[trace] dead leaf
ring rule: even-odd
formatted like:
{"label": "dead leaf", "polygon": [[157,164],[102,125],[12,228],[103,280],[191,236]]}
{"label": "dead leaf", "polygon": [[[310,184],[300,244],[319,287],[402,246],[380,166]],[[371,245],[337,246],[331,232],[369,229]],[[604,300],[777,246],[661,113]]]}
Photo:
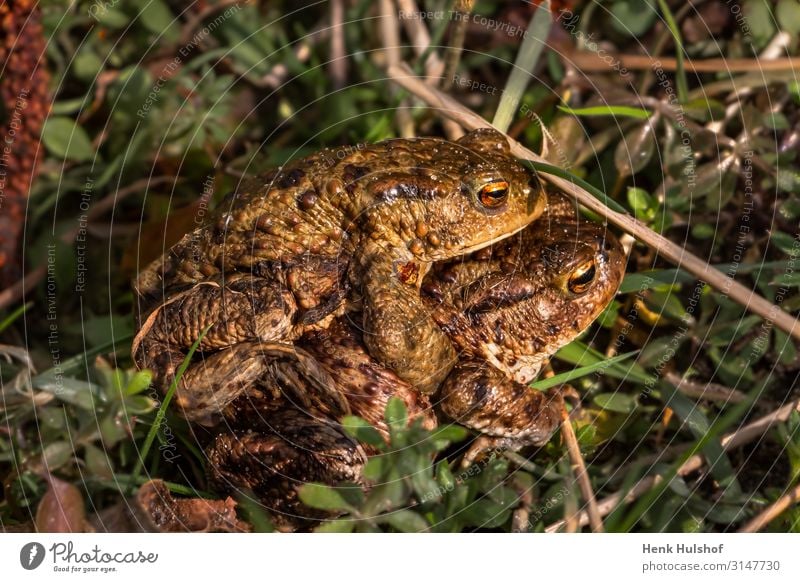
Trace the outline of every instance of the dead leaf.
{"label": "dead leaf", "polygon": [[48,481],[48,489],[39,503],[36,514],[35,523],[37,531],[49,533],[77,533],[91,531],[91,527],[87,524],[84,501],[82,495],[78,489],[71,484],[47,474],[43,477]]}
{"label": "dead leaf", "polygon": [[136,497],[137,505],[153,525],[155,532],[247,532],[251,529],[249,524],[237,518],[235,509],[237,504],[231,497],[221,500],[212,500],[197,498],[175,499],[162,480],[151,480],[140,487]]}

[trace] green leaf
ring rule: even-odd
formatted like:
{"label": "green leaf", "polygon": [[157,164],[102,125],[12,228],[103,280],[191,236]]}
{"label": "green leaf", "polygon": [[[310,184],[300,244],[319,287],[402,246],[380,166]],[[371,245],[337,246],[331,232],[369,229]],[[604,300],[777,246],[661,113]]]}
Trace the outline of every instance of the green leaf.
{"label": "green leaf", "polygon": [[590,117],[597,116],[607,116],[624,117],[638,119],[648,119],[652,114],[650,111],[643,109],[627,106],[598,106],[579,108],[574,108],[559,105],[558,109],[566,113],[578,116],[586,116]]}
{"label": "green leaf", "polygon": [[461,515],[466,524],[476,527],[487,528],[493,528],[502,526],[508,519],[511,511],[489,499],[479,499],[468,506]]}
{"label": "green leaf", "polygon": [[377,482],[383,474],[386,467],[386,457],[382,456],[372,456],[367,461],[362,471],[363,476],[366,480]]}
{"label": "green leaf", "polygon": [[397,471],[391,470],[386,477],[386,481],[376,486],[371,490],[367,500],[361,508],[362,513],[366,516],[376,516],[384,512],[408,505],[408,499],[410,491],[406,485],[405,480],[400,477]]}
{"label": "green leaf", "polygon": [[137,395],[127,397],[124,401],[124,408],[127,415],[134,416],[140,416],[153,411],[157,406],[157,402],[151,398],[146,396]]}
{"label": "green leaf", "polygon": [[159,42],[177,41],[179,33],[174,16],[166,4],[161,0],[149,0],[149,2],[144,6],[139,14],[139,20],[149,31],[162,36]]}
{"label": "green leaf", "polygon": [[679,269],[664,269],[660,270],[645,271],[637,273],[627,273],[624,278],[617,293],[623,294],[642,291],[663,285],[672,285],[678,283],[687,283],[695,280],[695,277],[687,272]]}
{"label": "green leaf", "polygon": [[703,122],[716,121],[724,119],[725,113],[725,105],[716,100],[700,97],[699,98],[691,99],[683,105],[686,114],[693,118]]}
{"label": "green leaf", "polygon": [[33,302],[30,301],[16,308],[0,322],[0,334],[6,329],[32,306]]}
{"label": "green leaf", "polygon": [[636,408],[637,404],[635,398],[628,394],[620,392],[602,393],[594,396],[593,401],[600,408],[613,412],[628,414]]}
{"label": "green leaf", "polygon": [[790,125],[788,120],[784,114],[780,112],[770,112],[764,115],[764,124],[770,129],[780,131],[788,129]]}
{"label": "green leaf", "polygon": [[408,424],[408,413],[404,401],[397,397],[392,397],[387,403],[385,411],[385,419],[388,425],[394,428],[399,429],[405,428]]}
{"label": "green leaf", "polygon": [[644,124],[629,131],[618,144],[615,150],[614,157],[615,166],[621,177],[625,177],[636,174],[645,168],[653,157],[656,147],[653,124],[652,122],[645,122]]}
{"label": "green leaf", "polygon": [[351,507],[361,507],[365,501],[365,494],[362,485],[349,481],[338,482],[336,486],[336,490]]}
{"label": "green leaf", "polygon": [[67,463],[72,457],[74,450],[72,444],[66,441],[56,441],[46,446],[42,453],[42,457],[43,469],[49,472],[53,472]]}
{"label": "green leaf", "polygon": [[628,204],[633,211],[635,216],[639,217],[643,217],[648,220],[652,219],[653,215],[652,211],[657,205],[657,201],[644,189],[636,187],[629,187],[627,193]]}
{"label": "green leaf", "polygon": [[413,533],[426,531],[431,525],[420,515],[410,510],[399,510],[386,515],[381,521],[384,521],[400,532],[407,533]]}
{"label": "green leaf", "polygon": [[298,493],[300,500],[307,506],[318,509],[332,511],[349,511],[353,509],[337,490],[327,485],[316,483],[307,483],[300,487]]}
{"label": "green leaf", "polygon": [[675,76],[676,80],[678,97],[681,103],[685,103],[688,99],[688,86],[684,66],[684,49],[679,27],[674,17],[666,0],[658,0],[658,3],[668,28],[672,34],[675,45],[676,65],[677,63]]}
{"label": "green leaf", "polygon": [[315,532],[320,533],[349,533],[353,531],[356,522],[351,519],[338,519],[336,520],[328,521],[314,529]]}
{"label": "green leaf", "polygon": [[84,129],[77,125],[74,120],[68,117],[55,116],[48,118],[42,131],[42,141],[50,153],[61,158],[77,161],[85,161],[93,158],[95,153],[90,140]]}
{"label": "green leaf", "polygon": [[519,494],[511,488],[506,486],[498,486],[491,489],[487,492],[488,497],[502,507],[513,508],[519,501]]}
{"label": "green leaf", "polygon": [[[71,72],[79,79],[86,82],[91,82],[103,69],[104,63],[96,54],[93,46],[84,45],[77,53],[71,64]],[[79,107],[70,111],[68,107],[62,105],[55,114],[65,114],[72,113],[80,109],[86,99],[78,98],[71,101]]]}
{"label": "green leaf", "polygon": [[645,302],[649,309],[660,317],[666,317],[674,320],[688,322],[692,321],[677,296],[670,290],[655,290],[647,296]]}
{"label": "green leaf", "polygon": [[418,457],[418,469],[411,474],[411,483],[414,490],[420,500],[427,500],[440,498],[443,492],[433,477],[430,468],[430,460],[426,457]]}
{"label": "green leaf", "polygon": [[102,478],[111,479],[113,476],[113,468],[109,459],[105,452],[95,446],[87,443],[84,447],[84,457],[87,468],[92,475]]}
{"label": "green leaf", "polygon": [[443,491],[448,491],[452,489],[456,486],[455,478],[445,458],[436,464],[436,479]]}
{"label": "green leaf", "polygon": [[90,16],[98,21],[102,25],[108,28],[115,29],[120,29],[126,27],[130,20],[129,16],[125,13],[112,7],[113,5],[111,1],[105,2],[100,1],[92,3],[88,10]]}
{"label": "green leaf", "polygon": [[800,30],[800,3],[796,0],[780,0],[775,10],[775,14],[782,29],[796,38]]}
{"label": "green leaf", "polygon": [[52,393],[60,400],[86,410],[94,410],[95,406],[95,399],[99,400],[99,388],[94,384],[73,378],[65,377],[58,372],[40,374],[33,379],[33,387],[43,391]]}
{"label": "green leaf", "polygon": [[152,372],[149,370],[141,370],[133,374],[126,388],[126,393],[131,396],[141,393],[148,389],[152,380]]}
{"label": "green leaf", "polygon": [[625,365],[608,358],[602,353],[588,346],[579,340],[575,340],[555,353],[555,357],[577,366],[593,365],[601,362],[605,364],[602,368],[606,374],[616,378],[642,383],[650,382],[651,375],[635,362]]}
{"label": "green leaf", "polygon": [[610,11],[612,16],[611,23],[613,28],[619,32],[626,34],[633,37],[638,37],[645,33],[651,26],[655,20],[657,13],[651,0],[618,0],[611,5]]}
{"label": "green leaf", "polygon": [[595,187],[590,184],[581,178],[570,172],[553,165],[541,162],[536,162],[529,160],[522,160],[536,171],[539,171],[557,176],[569,181],[579,186],[591,194],[611,209],[624,214],[628,214],[627,210],[620,204]]}
{"label": "green leaf", "polygon": [[245,489],[238,492],[237,498],[241,511],[246,519],[253,527],[253,531],[257,533],[272,533],[275,529],[269,514],[261,503],[257,501],[255,496],[252,491]]}
{"label": "green leaf", "polygon": [[466,438],[469,433],[463,426],[449,424],[451,425],[442,425],[433,430],[430,435],[431,440],[438,441],[446,445],[454,442],[458,442]]}
{"label": "green leaf", "polygon": [[749,35],[745,33],[745,39],[749,41],[748,36],[752,37],[752,41],[758,49],[763,46],[773,37],[775,30],[774,21],[770,6],[765,0],[746,0],[743,6],[743,10],[749,29]]}
{"label": "green leaf", "polygon": [[123,335],[128,335],[133,333],[133,325],[130,317],[124,317],[117,315],[111,315],[103,316],[97,315],[80,322],[80,326],[76,326],[76,333],[80,333],[91,347],[107,344],[110,338],[114,338]]}
{"label": "green leaf", "polygon": [[792,193],[796,193],[800,192],[800,172],[792,169],[785,169],[781,168],[778,172],[776,180],[776,184],[778,188],[785,192]]}
{"label": "green leaf", "polygon": [[377,430],[365,420],[356,416],[349,415],[344,417],[341,421],[343,429],[354,438],[363,443],[379,448],[385,447],[385,442],[383,438]]}
{"label": "green leaf", "polygon": [[130,432],[130,428],[121,415],[113,414],[105,414],[99,421],[99,430],[102,442],[107,450],[124,439],[128,438]]}
{"label": "green leaf", "polygon": [[692,226],[691,231],[692,236],[700,240],[706,240],[712,238],[716,234],[716,230],[712,224],[704,223],[699,223]]}

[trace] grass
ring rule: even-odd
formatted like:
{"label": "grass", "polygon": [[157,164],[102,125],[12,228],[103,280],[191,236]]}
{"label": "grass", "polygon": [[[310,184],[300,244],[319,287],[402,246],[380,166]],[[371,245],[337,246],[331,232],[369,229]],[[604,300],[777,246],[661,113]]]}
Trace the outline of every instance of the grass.
{"label": "grass", "polygon": [[[0,525],[5,528],[29,526],[47,486],[47,472],[77,486],[91,511],[112,507],[149,478],[161,478],[175,494],[208,496],[204,432],[184,422],[168,406],[176,384],[165,394],[152,393],[129,356],[136,307],[129,281],[137,271],[203,218],[241,178],[326,146],[376,141],[397,136],[396,107],[405,106],[417,135],[443,135],[445,130],[437,111],[389,88],[378,28],[368,0],[348,4],[344,18],[347,86],[334,92],[329,76],[329,11],[316,5],[296,11],[288,2],[258,2],[229,11],[212,9],[199,21],[197,6],[180,17],[166,1],[144,14],[133,1],[121,0],[95,20],[88,3],[51,2],[42,8],[53,97],[51,124],[39,154],[42,161],[31,191],[25,243],[26,297],[7,290],[0,294],[0,462]],[[475,12],[496,22],[531,23],[525,38],[474,24],[467,28],[458,74],[504,90],[494,94],[440,83],[441,89],[533,150],[542,149],[542,120],[550,137],[547,161],[532,163],[536,171],[561,177],[589,192],[608,209],[630,215],[791,315],[800,312],[797,275],[800,167],[795,144],[800,92],[784,73],[760,72],[758,55],[787,24],[779,14],[755,24],[759,35],[746,40],[733,22],[712,36],[699,16],[676,2],[660,0],[650,14],[630,16],[623,0],[610,0],[575,10],[576,21],[559,12],[535,15],[530,7],[489,1],[476,3]],[[578,443],[607,531],[736,531],[799,483],[800,425],[797,412],[769,425],[749,441],[726,447],[723,435],[733,435],[800,397],[798,345],[783,330],[663,258],[654,245],[632,241],[628,271],[619,293],[598,322],[554,358],[555,377],[534,383],[539,390],[567,380],[582,394],[582,406],[572,413]],[[466,478],[459,464],[471,437],[456,430],[436,436],[414,426],[396,429],[383,457],[368,470],[377,483],[397,482],[340,502],[322,488],[310,488],[305,501],[344,512],[325,527],[350,531],[510,531],[515,515],[528,510],[530,531],[561,528],[575,479],[560,434],[543,448],[495,456]],[[446,19],[397,22],[406,43],[406,27],[425,26],[433,40],[428,48],[401,47],[401,57],[422,74],[428,55],[444,56],[452,24]],[[739,403],[684,393],[672,375],[699,385],[719,385],[748,395]],[[800,509],[792,505],[765,525],[769,531],[800,531]],[[707,58],[743,58],[736,71],[696,72],[690,65]],[[273,529],[252,498],[244,495],[240,506],[260,532]],[[559,28],[569,43],[555,50],[541,42],[544,30]],[[590,59],[599,47],[619,60],[616,67]],[[362,423],[351,422],[355,437],[374,440]],[[433,0],[420,7],[447,13],[448,4]],[[637,493],[632,505],[618,501],[631,489]],[[79,272],[92,282],[78,290]],[[631,57],[653,57],[641,66]]]}

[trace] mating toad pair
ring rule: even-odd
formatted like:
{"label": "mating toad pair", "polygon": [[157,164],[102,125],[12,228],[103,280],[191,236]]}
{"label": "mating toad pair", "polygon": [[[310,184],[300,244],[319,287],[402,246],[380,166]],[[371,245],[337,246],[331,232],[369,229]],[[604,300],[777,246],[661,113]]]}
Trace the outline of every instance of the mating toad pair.
{"label": "mating toad pair", "polygon": [[212,476],[220,485],[246,485],[268,497],[292,479],[331,481],[357,478],[364,452],[335,423],[344,414],[359,414],[381,427],[384,405],[392,395],[404,399],[411,413],[435,424],[435,410],[484,434],[521,444],[546,442],[559,421],[560,395],[537,392],[526,387],[550,355],[585,329],[612,299],[624,273],[624,254],[616,238],[600,226],[581,219],[566,197],[545,193],[536,175],[512,158],[506,139],[494,130],[475,130],[455,142],[427,138],[392,140],[355,149],[325,150],[259,177],[222,201],[208,224],[192,232],[141,273],[134,284],[140,303],[140,327],[132,348],[137,365],[153,369],[156,383],[165,391],[195,341],[207,330],[177,388],[175,402],[187,419],[209,426],[226,425],[209,449]]}

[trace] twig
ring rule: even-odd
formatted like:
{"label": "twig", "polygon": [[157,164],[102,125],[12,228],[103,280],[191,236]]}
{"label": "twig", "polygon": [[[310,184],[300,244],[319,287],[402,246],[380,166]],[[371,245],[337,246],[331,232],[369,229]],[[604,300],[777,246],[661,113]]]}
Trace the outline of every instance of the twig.
{"label": "twig", "polygon": [[342,89],[346,84],[347,72],[347,64],[345,46],[345,31],[343,23],[344,17],[344,9],[343,0],[331,0],[330,8],[331,28],[331,34],[329,70],[334,90]]}
{"label": "twig", "polygon": [[565,412],[561,427],[562,434],[567,447],[574,475],[586,504],[589,521],[593,532],[599,533],[604,531],[602,519],[599,512],[595,495],[591,485],[583,458],[571,422],[567,413]]}
{"label": "twig", "polygon": [[[406,33],[409,37],[411,41],[413,50],[418,57],[422,56],[431,44],[431,37],[429,32],[422,19],[410,17],[401,19],[405,27]],[[446,65],[435,51],[430,51],[427,56],[424,64],[425,72],[427,78],[426,82],[436,85],[442,76]],[[419,8],[415,0],[397,0],[398,7],[402,14],[413,15],[419,14]]]}
{"label": "twig", "polygon": [[578,531],[581,526],[580,516],[584,513],[579,510],[574,488],[571,487],[568,494],[564,497],[564,513],[565,517],[562,521],[565,533],[574,533]]}
{"label": "twig", "polygon": [[734,403],[743,401],[747,396],[740,391],[718,384],[709,382],[705,383],[700,383],[689,380],[685,378],[673,371],[665,373],[664,378],[681,392],[689,396],[696,398],[701,398],[714,401],[720,401]]}
{"label": "twig", "polygon": [[[653,231],[645,224],[628,215],[613,211],[587,191],[568,180],[549,174],[543,174],[545,179],[576,199],[579,203],[598,214],[652,248],[666,259],[694,275],[700,280],[719,290],[725,290],[727,295],[732,299],[794,337],[800,340],[800,325],[796,319],[780,308],[724,274],[683,248]],[[427,103],[436,113],[454,120],[469,129],[492,127],[487,121],[449,96],[423,83],[406,64],[388,67],[388,73],[391,79]],[[542,158],[515,140],[508,138],[512,153],[519,158],[542,162]]]}
{"label": "twig", "polygon": [[[751,442],[765,433],[777,423],[786,421],[794,410],[800,411],[800,400],[796,400],[730,433],[721,439],[722,448],[727,452]],[[661,481],[661,477],[657,475],[652,475],[639,480],[624,497],[619,491],[605,498],[598,503],[598,510],[601,516],[607,515],[622,503],[630,503],[646,492]],[[685,476],[701,468],[705,462],[701,455],[693,455],[678,469],[678,475]],[[555,532],[562,528],[566,524],[563,519],[548,526],[544,531]],[[589,515],[587,511],[580,511],[579,520],[581,526],[589,524]],[[666,450],[663,454],[669,454]]]}
{"label": "twig", "polygon": [[[444,92],[449,92],[453,85],[463,49],[469,17],[474,7],[474,0],[455,0],[453,12],[456,16],[456,20],[445,59],[445,69],[442,88]],[[465,132],[459,124],[449,119],[443,119],[443,128],[446,136],[451,140],[456,140],[463,136]],[[430,86],[436,87],[437,83],[431,81]]]}
{"label": "twig", "polygon": [[533,491],[529,488],[518,487],[517,491],[519,494],[519,506],[512,512],[512,532],[517,533],[526,533],[530,528],[530,509],[534,502],[534,498]]}
{"label": "twig", "polygon": [[738,531],[742,533],[752,533],[760,531],[762,529],[778,516],[800,500],[800,483],[789,492],[784,495],[762,512],[749,521],[741,528]]}
{"label": "twig", "polygon": [[453,11],[456,15],[456,21],[454,26],[449,48],[446,55],[444,81],[446,85],[452,84],[463,50],[467,27],[469,23],[469,18],[474,6],[474,0],[455,0]]}
{"label": "twig", "polygon": [[[401,62],[399,22],[395,12],[392,0],[380,0],[380,9],[381,17],[380,22],[383,44],[386,54],[386,61],[389,66],[395,65]],[[397,109],[395,115],[400,135],[405,138],[409,138],[415,135],[412,117],[406,103],[402,103]],[[393,96],[398,93],[397,87],[393,86],[389,90]]]}
{"label": "twig", "polygon": [[[669,57],[653,57],[645,55],[617,55],[605,54],[602,58],[596,53],[589,51],[561,50],[560,57],[585,72],[606,72],[611,70],[611,64],[631,70],[650,70],[656,65],[665,71],[676,71],[678,67],[677,59]],[[771,60],[751,59],[725,59],[721,58],[692,60],[684,59],[684,70],[698,73],[717,73],[721,72],[733,73],[748,72],[783,71],[800,69],[800,57],[791,57]]]}

